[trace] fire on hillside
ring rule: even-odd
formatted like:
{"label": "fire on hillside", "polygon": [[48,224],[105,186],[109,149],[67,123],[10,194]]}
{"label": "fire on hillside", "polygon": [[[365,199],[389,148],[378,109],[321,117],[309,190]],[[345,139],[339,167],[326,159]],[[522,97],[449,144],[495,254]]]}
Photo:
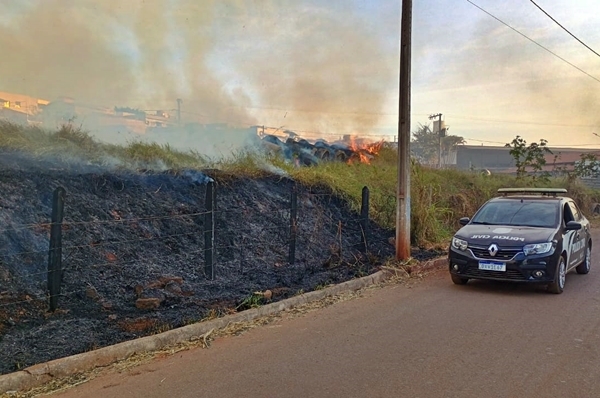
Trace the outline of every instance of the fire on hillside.
{"label": "fire on hillside", "polygon": [[386,141],[382,140],[376,142],[372,142],[365,140],[359,138],[351,137],[350,144],[350,149],[357,153],[360,162],[369,164],[372,158],[379,154],[385,142]]}
{"label": "fire on hillside", "polygon": [[292,132],[286,131],[288,137],[282,139],[276,135],[270,134],[260,135],[261,141],[264,148],[273,153],[277,153],[301,166],[312,166],[323,162],[332,161],[345,162],[350,164],[355,163],[364,163],[369,164],[380,152],[384,144],[384,140],[374,142],[359,138],[353,136],[346,140],[337,141],[331,143],[323,139],[319,139],[313,142],[301,138]]}

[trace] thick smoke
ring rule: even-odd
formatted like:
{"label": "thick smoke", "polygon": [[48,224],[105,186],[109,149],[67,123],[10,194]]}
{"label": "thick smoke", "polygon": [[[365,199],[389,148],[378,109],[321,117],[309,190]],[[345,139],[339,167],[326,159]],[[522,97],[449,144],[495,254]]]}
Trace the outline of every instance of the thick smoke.
{"label": "thick smoke", "polygon": [[[48,0],[33,3],[14,16],[3,28],[0,37],[0,51],[5,59],[0,64],[0,87],[5,91],[20,93],[51,99],[61,96],[73,96],[83,101],[92,101],[96,103],[112,102],[115,98],[133,92],[135,87],[130,63],[113,48],[114,43],[108,29],[110,17],[94,18],[94,10],[84,6],[80,7],[73,2],[67,2],[56,0]],[[8,7],[11,2],[7,1],[0,8]]]}
{"label": "thick smoke", "polygon": [[[272,25],[262,27],[258,43],[269,43],[269,36],[278,36],[277,52],[269,54],[259,50],[244,55],[248,58],[234,57],[234,64],[240,65],[247,61],[251,66],[244,73],[259,89],[260,102],[278,108],[271,111],[280,115],[281,124],[300,125],[322,131],[347,133],[352,131],[367,132],[379,121],[386,95],[397,90],[397,54],[396,49],[384,47],[374,31],[365,25],[365,18],[334,8],[322,9],[298,6],[296,2],[289,2],[285,7],[290,7],[295,11],[269,15]],[[243,35],[243,27],[237,31]]]}
{"label": "thick smoke", "polygon": [[[8,11],[10,18],[1,19],[0,52],[5,58],[0,64],[0,91],[21,93],[52,100],[65,96],[72,97],[78,102],[112,107],[116,105],[144,109],[161,109],[176,114],[177,98],[182,99],[182,119],[187,122],[220,123],[241,126],[256,124],[286,125],[292,128],[323,131],[340,135],[355,131],[364,132],[376,124],[388,93],[396,88],[397,47],[385,48],[379,31],[364,24],[360,17],[345,9],[344,2],[331,2],[326,8],[315,2],[280,1],[202,0],[146,0],[142,1],[92,0],[69,1],[59,0],[32,0],[16,5],[0,0],[0,6]],[[189,142],[182,142],[182,137],[170,137],[170,143],[189,147]],[[397,15],[389,15],[389,19],[397,19]]]}

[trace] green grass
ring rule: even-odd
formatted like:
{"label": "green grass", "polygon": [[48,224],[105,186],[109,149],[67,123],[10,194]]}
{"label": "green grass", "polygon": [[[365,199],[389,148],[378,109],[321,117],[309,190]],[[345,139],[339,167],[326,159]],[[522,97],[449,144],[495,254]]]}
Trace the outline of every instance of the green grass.
{"label": "green grass", "polygon": [[173,149],[168,145],[161,145],[154,143],[149,143],[133,142],[123,149],[124,163],[133,162],[133,164],[158,164],[170,169],[197,168],[201,168],[208,163],[200,155],[193,152],[185,153]]}
{"label": "green grass", "polygon": [[[355,211],[359,211],[363,186],[368,186],[370,191],[371,218],[380,225],[389,228],[395,228],[397,166],[397,152],[384,147],[378,157],[370,164],[347,164],[339,162],[323,163],[314,167],[296,167],[275,156],[261,155],[251,152],[239,152],[226,159],[210,160],[193,151],[185,152],[176,150],[167,145],[132,142],[125,146],[98,143],[83,131],[68,125],[54,132],[34,127],[22,127],[0,121],[0,148],[4,150],[26,151],[36,157],[50,156],[60,159],[80,159],[97,164],[110,164],[124,169],[155,168],[160,170],[169,169],[220,169],[225,175],[257,178],[271,174],[288,175],[307,186],[323,186],[347,200]],[[436,170],[413,164],[411,174],[411,241],[418,246],[445,245],[459,225],[458,218],[471,215],[501,187],[533,185],[532,181],[519,181],[508,175],[483,175],[476,173],[453,170]],[[594,202],[600,202],[600,192],[586,187],[579,182],[563,178],[556,178],[545,183],[535,182],[538,187],[564,187],[589,216]]]}
{"label": "green grass", "polygon": [[[502,187],[536,186],[541,187],[560,187],[567,188],[570,196],[574,198],[585,212],[590,215],[593,203],[600,202],[600,192],[586,187],[582,183],[564,178],[555,178],[545,183],[526,181],[517,181],[515,177],[508,175],[485,175],[467,171],[430,169],[413,163],[411,174],[411,240],[414,245],[424,247],[444,245],[459,227],[458,219],[464,216],[472,216],[483,203],[497,194],[497,190]],[[328,185],[332,190],[348,199],[355,210],[359,210],[363,186],[369,186],[370,192],[371,218],[384,227],[395,228],[397,166],[397,155],[395,150],[384,148],[379,157],[370,164],[359,164],[329,163],[310,168],[293,168],[288,165],[281,165],[295,179],[309,185]]]}
{"label": "green grass", "polygon": [[71,125],[65,125],[55,132],[35,127],[24,127],[0,121],[0,149],[11,151],[24,151],[38,158],[51,157],[60,160],[82,160],[96,164],[111,164],[119,167],[132,169],[147,166],[181,169],[182,168],[203,168],[208,163],[199,155],[192,152],[186,153],[172,149],[167,145],[149,144],[138,142],[132,142],[126,146],[121,146],[97,142],[87,133]]}
{"label": "green grass", "polygon": [[242,300],[242,301],[236,308],[237,311],[241,311],[253,308],[257,308],[264,304],[264,297],[258,294],[254,293]]}

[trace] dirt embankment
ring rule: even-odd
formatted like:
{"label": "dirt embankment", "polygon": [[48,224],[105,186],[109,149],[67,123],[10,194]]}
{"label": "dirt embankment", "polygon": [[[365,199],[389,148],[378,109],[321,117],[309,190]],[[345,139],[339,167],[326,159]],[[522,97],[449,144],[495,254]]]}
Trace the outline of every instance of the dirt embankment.
{"label": "dirt embankment", "polygon": [[[359,215],[351,211],[343,200],[330,194],[327,189],[298,186],[298,221],[296,259],[292,265],[288,261],[290,230],[290,193],[294,182],[277,176],[252,179],[223,176],[215,172],[108,172],[98,168],[37,163],[24,169],[4,160],[0,165],[0,373],[9,373],[23,367],[177,327],[211,316],[242,310],[249,306],[277,300],[374,272],[394,250],[388,239],[395,234],[371,223],[369,255],[362,254]],[[63,230],[63,282],[58,311],[49,314],[46,293],[50,217],[53,191],[58,185],[67,189]],[[204,273],[204,219],[206,183],[209,176],[216,180],[215,247],[216,279],[210,280]],[[429,257],[436,253],[414,252],[415,257]],[[269,290],[265,296],[252,294]]]}

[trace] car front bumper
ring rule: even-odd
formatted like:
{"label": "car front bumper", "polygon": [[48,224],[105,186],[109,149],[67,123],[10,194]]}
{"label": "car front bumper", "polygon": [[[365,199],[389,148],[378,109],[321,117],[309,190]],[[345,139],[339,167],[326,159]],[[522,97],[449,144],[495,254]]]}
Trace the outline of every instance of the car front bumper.
{"label": "car front bumper", "polygon": [[534,256],[526,256],[521,252],[517,253],[512,259],[505,261],[497,261],[505,264],[505,271],[496,271],[480,269],[480,264],[485,262],[496,261],[490,258],[476,258],[468,248],[466,251],[460,251],[451,247],[448,256],[450,273],[463,278],[535,283],[548,283],[554,280],[559,253],[553,252],[546,254]]}

